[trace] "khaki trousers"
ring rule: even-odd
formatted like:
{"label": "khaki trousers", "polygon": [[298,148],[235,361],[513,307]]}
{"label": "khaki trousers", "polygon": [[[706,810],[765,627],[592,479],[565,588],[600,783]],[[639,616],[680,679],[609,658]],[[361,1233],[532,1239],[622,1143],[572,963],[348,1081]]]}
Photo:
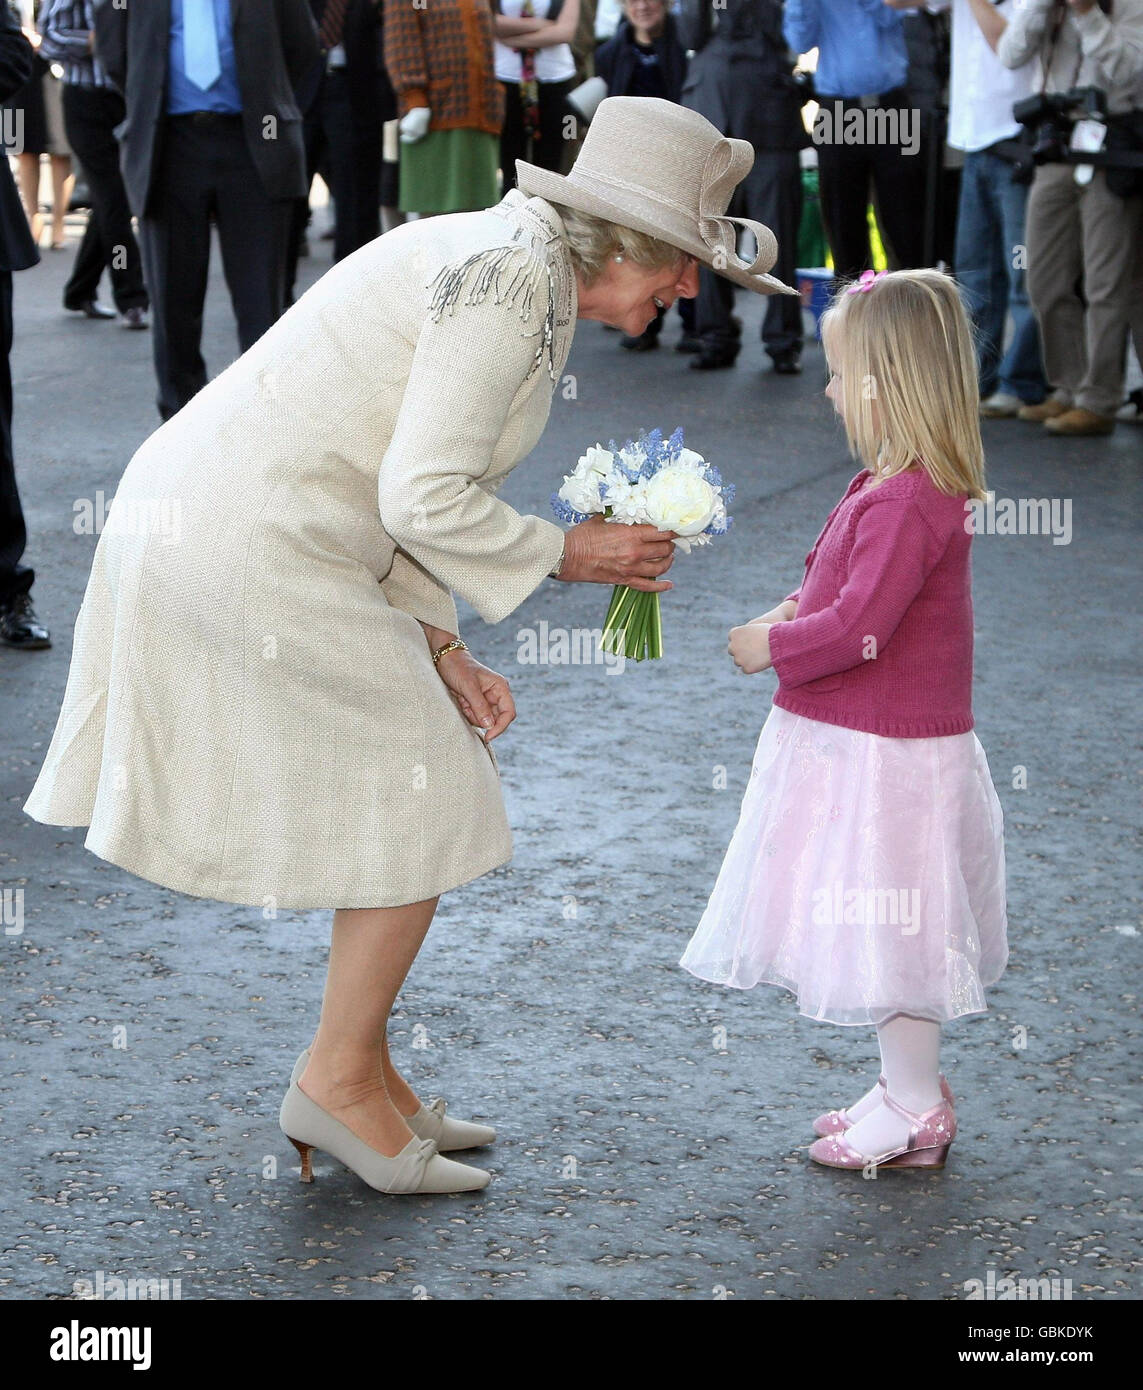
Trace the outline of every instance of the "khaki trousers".
{"label": "khaki trousers", "polygon": [[[1038,167],[1027,204],[1027,288],[1043,341],[1045,374],[1062,400],[1102,415],[1114,415],[1122,402],[1126,336],[1131,310],[1139,242],[1143,234],[1143,197],[1124,199],[1107,190],[1104,172],[1098,168],[1089,184],[1076,184],[1073,165],[1049,164]],[[1076,291],[1082,285],[1084,300]]]}

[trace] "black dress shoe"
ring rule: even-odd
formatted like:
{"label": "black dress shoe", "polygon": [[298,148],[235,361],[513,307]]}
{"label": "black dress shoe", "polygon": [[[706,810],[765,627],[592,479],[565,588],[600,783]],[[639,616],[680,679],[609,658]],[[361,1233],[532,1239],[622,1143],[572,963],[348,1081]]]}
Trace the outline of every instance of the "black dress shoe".
{"label": "black dress shoe", "polygon": [[773,370],[775,374],[790,375],[800,374],[802,370],[800,352],[794,349],[785,351],[773,355]]}
{"label": "black dress shoe", "polygon": [[658,349],[659,345],[658,334],[645,333],[637,336],[623,335],[620,341],[620,346],[631,351],[642,352]]}
{"label": "black dress shoe", "polygon": [[691,359],[689,366],[692,370],[718,370],[732,367],[736,359],[737,352],[713,351],[704,349]]}
{"label": "black dress shoe", "polygon": [[28,650],[49,648],[51,644],[49,632],[38,620],[32,606],[30,596],[26,593],[17,596],[0,606],[0,643],[10,647]]}
{"label": "black dress shoe", "polygon": [[73,305],[64,305],[71,312],[81,313],[89,319],[113,319],[117,317],[116,310],[103,305],[94,299],[88,299]]}

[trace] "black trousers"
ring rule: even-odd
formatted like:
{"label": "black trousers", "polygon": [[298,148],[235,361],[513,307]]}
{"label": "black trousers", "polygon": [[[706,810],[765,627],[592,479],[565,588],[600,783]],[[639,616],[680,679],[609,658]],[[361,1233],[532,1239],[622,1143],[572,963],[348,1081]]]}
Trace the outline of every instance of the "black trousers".
{"label": "black trousers", "polygon": [[34,570],[20,563],[26,544],[26,526],[16,482],[11,433],[13,398],[9,356],[13,338],[12,305],[12,271],[0,269],[0,604],[5,604],[30,590],[34,580]]}
{"label": "black trousers", "polygon": [[[325,75],[304,125],[308,185],[320,168],[329,185],[335,211],[334,262],[342,259],[381,234],[380,217],[382,160],[382,126],[381,121],[355,122],[351,108],[348,82],[344,72],[336,70]],[[292,302],[298,254],[309,216],[308,198],[298,199],[292,217],[287,274],[287,302]]]}
{"label": "black trousers", "polygon": [[[925,160],[920,153],[906,154],[900,144],[881,143],[847,144],[838,141],[818,143],[820,202],[823,222],[838,279],[853,279],[872,266],[867,211],[872,195],[889,264],[896,269],[924,266],[924,212],[926,192]],[[822,95],[818,101],[832,112],[837,98]],[[882,104],[887,109],[896,107],[895,93],[886,93]],[[842,101],[846,112],[855,104],[851,101]]]}
{"label": "black trousers", "polygon": [[246,351],[280,316],[284,308],[286,256],[294,199],[271,200],[265,192],[248,149],[240,116],[218,116],[210,119],[167,117],[163,152],[150,209],[139,224],[146,280],[153,306],[153,346],[160,415],[169,419],[207,383],[206,368],[200,352],[212,222],[217,226],[225,276],[236,318],[240,351]]}
{"label": "black trousers", "polygon": [[[751,170],[737,191],[733,215],[747,217],[772,229],[778,243],[778,259],[770,273],[792,287],[795,278],[797,241],[803,201],[800,163],[798,150],[758,150]],[[737,353],[741,331],[732,316],[735,292],[733,283],[702,266],[696,306],[696,332],[707,352]],[[792,350],[801,351],[804,331],[800,296],[770,295],[761,328],[762,343],[770,357]]]}
{"label": "black trousers", "polygon": [[505,118],[500,141],[500,158],[503,192],[516,188],[516,160],[520,159],[545,169],[559,172],[568,145],[564,137],[564,119],[569,113],[565,96],[577,86],[575,78],[562,82],[538,82],[539,134],[530,141],[524,126],[524,111],[519,83],[502,82],[506,100]]}
{"label": "black trousers", "polygon": [[62,298],[66,309],[75,309],[95,297],[104,269],[109,267],[115,306],[122,313],[132,308],[149,306],[140,253],[133,230],[131,214],[119,164],[119,147],[113,129],[125,119],[124,99],[111,89],[69,83],[63,86],[62,102],[67,140],[86,173],[92,206],[86,230]]}

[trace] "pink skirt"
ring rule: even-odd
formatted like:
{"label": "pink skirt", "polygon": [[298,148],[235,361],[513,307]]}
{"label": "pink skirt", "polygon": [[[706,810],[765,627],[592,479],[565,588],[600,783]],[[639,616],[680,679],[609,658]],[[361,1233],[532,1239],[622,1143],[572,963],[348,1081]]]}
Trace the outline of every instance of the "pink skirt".
{"label": "pink skirt", "polygon": [[773,707],[761,733],[739,819],[709,903],[679,964],[702,979],[745,990],[765,981],[794,991],[802,1015],[843,1025],[875,1024],[897,1011],[940,1021],[986,1011],[984,988],[998,980],[1007,962],[1003,818],[983,750],[974,733],[919,739],[892,739],[823,723]]}

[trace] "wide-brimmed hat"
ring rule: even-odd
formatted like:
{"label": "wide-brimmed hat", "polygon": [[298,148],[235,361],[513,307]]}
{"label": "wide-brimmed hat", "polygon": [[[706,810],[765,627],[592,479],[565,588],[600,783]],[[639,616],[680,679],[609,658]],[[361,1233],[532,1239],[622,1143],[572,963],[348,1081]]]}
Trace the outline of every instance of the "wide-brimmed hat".
{"label": "wide-brimmed hat", "polygon": [[[517,160],[517,180],[520,191],[653,236],[689,254],[730,280],[760,294],[798,292],[767,273],[777,259],[777,241],[771,229],[753,220],[725,216],[733,191],[753,166],[754,152],[750,142],[725,137],[702,115],[661,98],[609,97],[599,104],[571,172],[565,176]],[[738,228],[747,227],[756,237],[757,253],[751,262],[737,253]]]}

